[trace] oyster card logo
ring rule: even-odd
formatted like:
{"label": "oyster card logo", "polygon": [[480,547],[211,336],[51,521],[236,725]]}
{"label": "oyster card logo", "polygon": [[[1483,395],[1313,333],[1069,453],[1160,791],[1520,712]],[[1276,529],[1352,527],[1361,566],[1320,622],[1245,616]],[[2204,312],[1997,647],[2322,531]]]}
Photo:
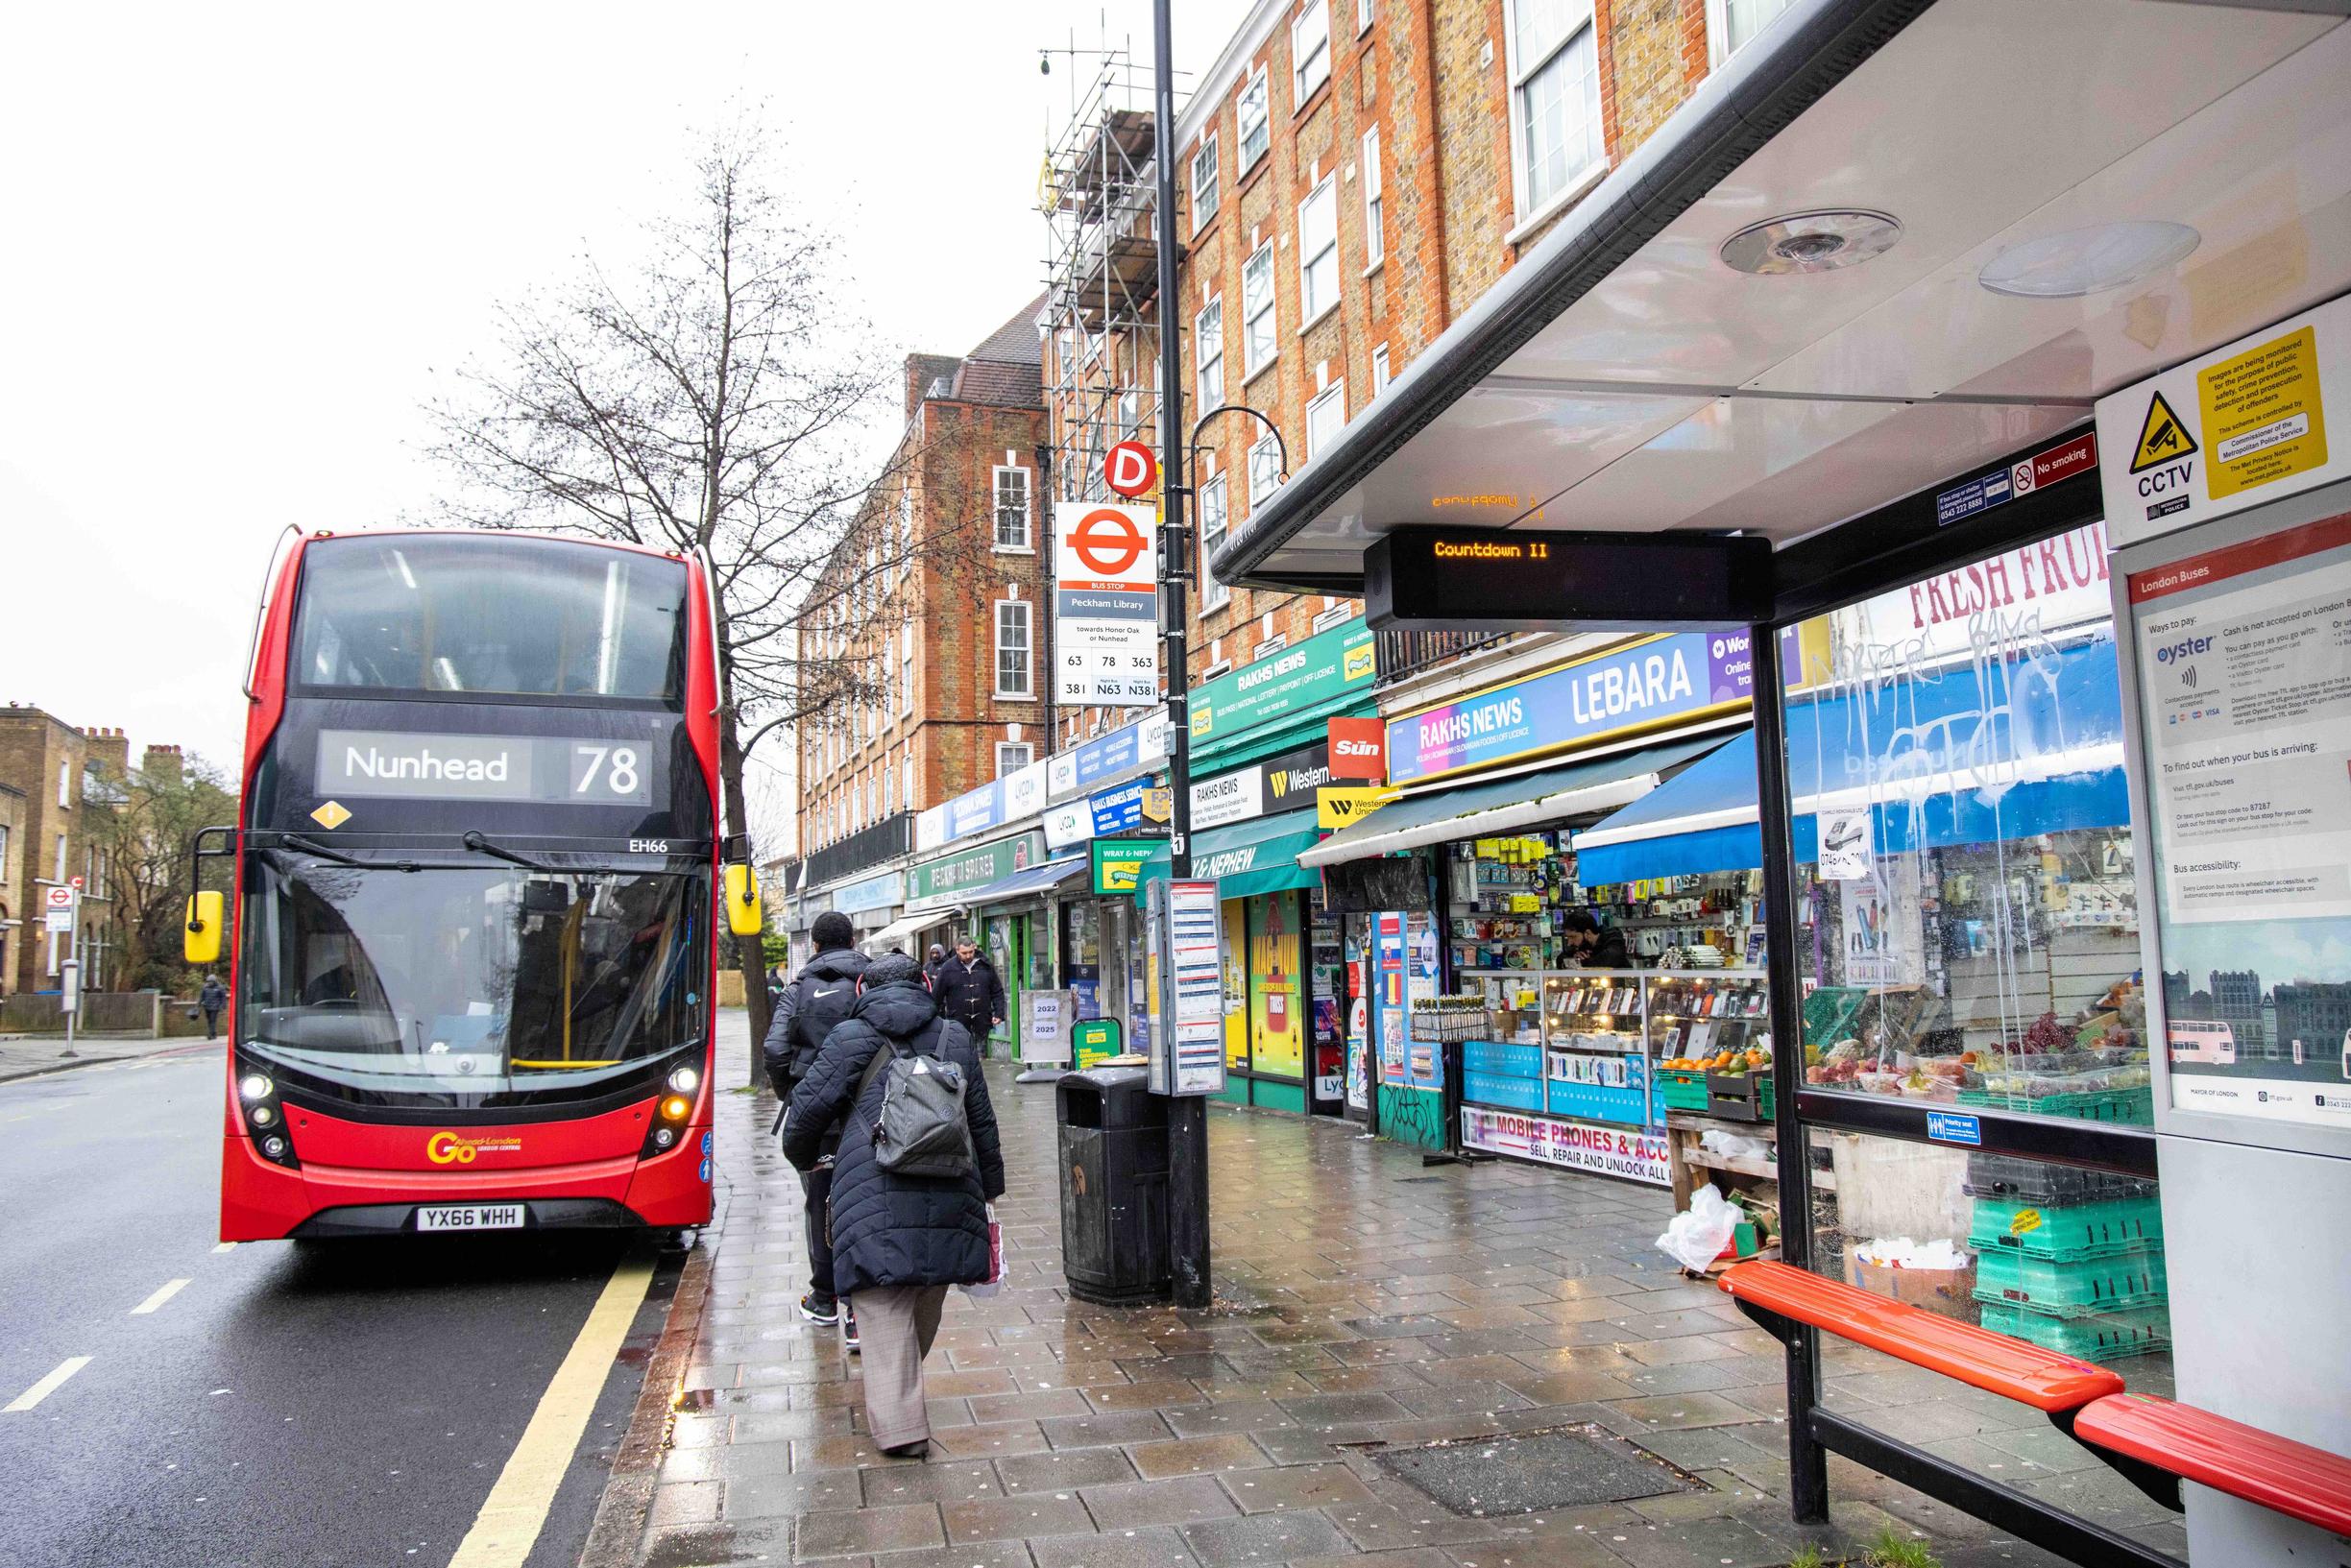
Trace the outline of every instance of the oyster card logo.
{"label": "oyster card logo", "polygon": [[467,1137],[446,1129],[432,1134],[425,1146],[426,1158],[436,1165],[471,1165],[481,1152],[502,1153],[520,1153],[521,1142],[519,1136],[503,1135],[481,1138]]}

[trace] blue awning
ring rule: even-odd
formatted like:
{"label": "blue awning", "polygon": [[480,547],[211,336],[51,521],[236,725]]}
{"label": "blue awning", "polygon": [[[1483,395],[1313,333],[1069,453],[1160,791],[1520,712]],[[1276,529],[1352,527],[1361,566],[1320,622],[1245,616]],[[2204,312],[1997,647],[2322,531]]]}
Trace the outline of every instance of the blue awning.
{"label": "blue awning", "polygon": [[[1817,810],[1870,807],[1878,854],[1977,843],[2073,829],[2123,827],[2129,821],[2115,643],[2104,636],[2095,641],[2021,658],[1967,662],[1922,674],[1896,674],[1863,691],[1790,700],[1787,726],[1795,848],[1799,862],[1817,859]],[[1753,736],[1751,731],[1576,838],[1579,881],[1598,885],[1757,867],[1761,863]]]}
{"label": "blue awning", "polygon": [[1086,874],[1089,862],[1085,856],[1076,856],[1048,862],[1022,870],[974,891],[963,901],[972,908],[1007,903],[1045,892],[1067,880]]}

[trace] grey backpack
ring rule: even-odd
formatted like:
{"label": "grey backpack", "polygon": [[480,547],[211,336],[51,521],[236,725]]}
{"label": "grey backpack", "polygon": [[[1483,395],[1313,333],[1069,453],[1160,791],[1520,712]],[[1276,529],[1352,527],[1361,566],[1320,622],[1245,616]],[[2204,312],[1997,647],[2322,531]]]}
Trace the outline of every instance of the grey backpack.
{"label": "grey backpack", "polygon": [[962,1070],[957,1064],[918,1052],[884,1035],[884,1049],[877,1052],[860,1084],[858,1100],[878,1077],[884,1090],[871,1133],[877,1163],[884,1170],[904,1177],[949,1179],[964,1177],[977,1168],[965,1106],[966,1086]]}

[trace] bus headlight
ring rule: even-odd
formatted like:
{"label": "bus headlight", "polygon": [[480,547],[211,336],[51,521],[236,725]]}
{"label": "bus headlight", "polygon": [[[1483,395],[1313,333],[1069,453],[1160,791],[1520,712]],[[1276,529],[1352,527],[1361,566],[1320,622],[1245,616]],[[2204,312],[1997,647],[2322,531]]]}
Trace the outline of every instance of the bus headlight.
{"label": "bus headlight", "polygon": [[682,1121],[691,1113],[691,1102],[683,1095],[667,1097],[661,1104],[660,1113],[666,1119],[671,1121]]}
{"label": "bus headlight", "polygon": [[680,1094],[691,1095],[699,1084],[699,1073],[692,1066],[681,1066],[670,1074],[668,1080],[669,1087]]}
{"label": "bus headlight", "polygon": [[261,1146],[263,1153],[272,1160],[282,1160],[288,1152],[288,1145],[282,1136],[273,1134],[262,1140]]}
{"label": "bus headlight", "polygon": [[667,1149],[674,1144],[676,1137],[674,1129],[664,1126],[656,1129],[651,1137],[656,1148]]}
{"label": "bus headlight", "polygon": [[276,1118],[275,1108],[267,1104],[259,1104],[249,1107],[248,1114],[253,1124],[257,1127],[264,1127],[270,1125]]}
{"label": "bus headlight", "polygon": [[274,1091],[274,1084],[267,1074],[253,1073],[242,1076],[239,1085],[240,1096],[247,1101],[256,1101],[268,1098]]}

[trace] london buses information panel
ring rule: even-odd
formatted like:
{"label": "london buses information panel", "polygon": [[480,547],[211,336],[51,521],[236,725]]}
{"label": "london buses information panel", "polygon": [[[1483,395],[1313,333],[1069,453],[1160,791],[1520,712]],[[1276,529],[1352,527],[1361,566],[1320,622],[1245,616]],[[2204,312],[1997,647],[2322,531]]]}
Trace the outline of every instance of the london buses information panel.
{"label": "london buses information panel", "polygon": [[2136,633],[2154,833],[2173,1108],[2351,1128],[2351,515],[2214,550],[2132,575],[2127,586]]}

